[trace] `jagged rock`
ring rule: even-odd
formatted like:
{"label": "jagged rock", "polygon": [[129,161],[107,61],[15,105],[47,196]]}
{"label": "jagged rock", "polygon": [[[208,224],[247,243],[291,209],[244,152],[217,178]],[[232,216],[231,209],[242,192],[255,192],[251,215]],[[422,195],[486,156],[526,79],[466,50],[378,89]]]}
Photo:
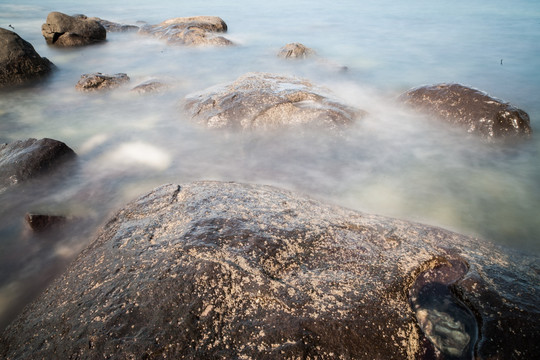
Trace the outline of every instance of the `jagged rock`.
{"label": "jagged rock", "polygon": [[0,145],[0,190],[24,181],[35,178],[56,168],[67,160],[74,158],[76,156],[73,150],[63,143],[52,139],[45,138],[39,140],[33,139],[22,140]]}
{"label": "jagged rock", "polygon": [[0,336],[0,356],[5,359],[24,358],[92,358],[281,359],[467,359],[489,359],[534,358],[540,351],[539,258],[532,255],[518,254],[483,241],[425,225],[361,213],[330,205],[268,186],[213,182],[200,182],[184,185],[164,185],[132,202],[110,219],[95,240],[43,294],[22,312]]}
{"label": "jagged rock", "polygon": [[117,88],[126,83],[131,79],[124,73],[119,73],[112,75],[108,75],[100,73],[94,73],[92,74],[83,74],[80,79],[76,85],[76,89],[82,91],[88,92],[93,91],[109,90]]}
{"label": "jagged rock", "polygon": [[140,34],[148,34],[166,40],[170,43],[192,46],[210,45],[217,46],[225,46],[234,45],[231,41],[217,34],[227,32],[227,25],[221,18],[213,16],[196,16],[194,17],[180,17],[167,20],[157,25],[142,25],[139,31]]}
{"label": "jagged rock", "polygon": [[364,116],[365,112],[340,103],[330,97],[324,89],[316,87],[307,80],[264,73],[248,73],[230,84],[211,88],[201,92],[188,95],[183,101],[184,108],[193,120],[210,128],[252,129],[261,128],[273,128],[298,125],[323,127],[335,129],[352,123],[358,118]]}
{"label": "jagged rock", "polygon": [[90,19],[85,16],[71,16],[58,12],[52,12],[48,14],[46,21],[42,26],[42,33],[48,44],[59,46],[79,46],[92,44],[106,40],[106,29],[96,20]]}
{"label": "jagged rock", "polygon": [[311,56],[315,54],[313,50],[307,47],[300,43],[289,43],[280,49],[278,56],[283,58],[290,59],[294,58],[295,59],[303,59]]}
{"label": "jagged rock", "polygon": [[494,98],[481,91],[458,84],[440,84],[429,86],[424,86],[413,89],[401,95],[400,100],[404,103],[418,110],[464,128],[470,133],[476,134],[486,139],[505,138],[528,136],[532,133],[529,116],[526,112],[511,105]]}
{"label": "jagged rock", "polygon": [[1,28],[0,29],[0,88],[7,86],[22,84],[31,80],[40,78],[50,73],[54,66],[48,59],[40,56],[31,44],[23,39],[17,33]]}

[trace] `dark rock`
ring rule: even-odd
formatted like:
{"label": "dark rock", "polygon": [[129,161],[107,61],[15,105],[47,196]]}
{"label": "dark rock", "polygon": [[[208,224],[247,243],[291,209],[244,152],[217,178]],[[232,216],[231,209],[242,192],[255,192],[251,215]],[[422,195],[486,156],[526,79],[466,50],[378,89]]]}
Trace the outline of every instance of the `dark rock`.
{"label": "dark rock", "polygon": [[[533,359],[540,351],[539,258],[534,256],[518,254],[482,241],[438,228],[377,216],[369,215],[322,203],[268,186],[213,182],[200,182],[186,185],[165,185],[136,200],[117,213],[105,226],[96,239],[42,295],[22,312],[0,336],[0,356],[4,358],[96,358],[277,359],[444,359],[470,358],[471,349],[477,359]],[[466,326],[472,321],[478,330],[476,334]],[[431,329],[428,325],[434,315],[437,321]]]}
{"label": "dark rock", "polygon": [[221,18],[213,16],[197,16],[193,17],[184,17],[169,19],[157,25],[142,25],[138,33],[152,35],[161,39],[166,40],[170,43],[192,46],[210,45],[215,46],[225,46],[234,45],[231,41],[217,34],[227,32],[227,25]]}
{"label": "dark rock", "polygon": [[131,79],[124,73],[119,73],[112,75],[108,75],[100,73],[94,73],[92,74],[83,74],[80,79],[76,85],[76,89],[82,91],[88,92],[93,91],[109,90],[117,88],[126,83]]}
{"label": "dark rock", "polygon": [[106,40],[106,29],[96,20],[90,19],[85,16],[71,16],[58,12],[51,12],[47,17],[46,22],[42,26],[42,33],[48,43],[58,46],[79,46],[92,44]]}
{"label": "dark rock", "polygon": [[33,231],[38,232],[42,232],[56,228],[62,226],[68,219],[64,216],[28,213],[25,216],[26,222]]}
{"label": "dark rock", "polygon": [[418,110],[464,128],[470,133],[477,134],[486,139],[505,138],[528,136],[532,133],[529,116],[526,112],[492,97],[481,91],[458,84],[440,84],[431,86],[424,86],[413,89],[401,95],[400,100]]}
{"label": "dark rock", "polygon": [[64,143],[51,139],[45,138],[40,140],[32,139],[17,141],[7,144],[0,145],[0,189],[5,188],[30,179],[35,178],[56,168],[67,160],[74,158],[76,153]]}
{"label": "dark rock", "polygon": [[358,118],[366,114],[362,111],[348,106],[331,99],[324,89],[316,87],[306,80],[295,78],[262,73],[248,73],[230,84],[219,87],[213,87],[205,91],[189,95],[184,100],[184,107],[193,120],[210,128],[252,129],[261,128],[274,128],[297,125],[336,128],[353,123]]}
{"label": "dark rock", "polygon": [[0,88],[8,86],[21,84],[31,80],[40,78],[50,73],[54,66],[48,59],[40,56],[35,50],[32,45],[13,32],[0,27]]}
{"label": "dark rock", "polygon": [[300,43],[289,43],[280,49],[278,56],[283,58],[290,59],[303,59],[311,56],[315,54],[313,50],[307,47]]}

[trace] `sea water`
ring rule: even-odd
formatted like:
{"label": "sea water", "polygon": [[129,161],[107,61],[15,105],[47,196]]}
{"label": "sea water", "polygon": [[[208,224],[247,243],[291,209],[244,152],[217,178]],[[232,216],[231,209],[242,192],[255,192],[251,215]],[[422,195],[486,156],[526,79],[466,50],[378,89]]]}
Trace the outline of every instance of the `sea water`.
{"label": "sea water", "polygon": [[[74,1],[0,0],[0,28],[13,29],[58,67],[48,79],[38,85],[0,92],[0,142],[46,137],[63,141],[78,154],[78,160],[55,178],[0,193],[0,329],[45,287],[94,237],[101,224],[127,202],[163,183],[217,180],[269,184],[304,193],[312,197],[358,210],[436,225],[520,251],[539,254],[540,164],[540,45],[540,3],[534,0],[380,1],[186,1]],[[204,130],[191,123],[178,106],[184,96],[217,84],[231,82],[243,74],[254,71],[296,76],[328,89],[343,103],[365,110],[370,114],[340,135],[286,131],[267,133],[229,133]],[[480,89],[528,112],[534,133],[531,140],[512,144],[487,144],[429,118],[414,115],[399,106],[395,97],[414,86],[452,81]],[[93,16],[124,24],[157,23],[176,16],[219,15],[228,25],[227,37],[237,45],[232,47],[196,48],[169,45],[161,40],[132,33],[108,33],[105,44],[64,50],[46,45],[40,29],[50,11]],[[89,94],[74,90],[82,73],[127,73],[131,80],[128,87],[107,93]],[[68,215],[72,225],[61,234],[50,236],[32,234],[24,225],[24,213],[41,212]],[[317,51],[316,59],[289,62],[276,56],[281,46],[297,41]],[[164,79],[173,87],[158,95],[140,95],[127,90],[153,77]]]}

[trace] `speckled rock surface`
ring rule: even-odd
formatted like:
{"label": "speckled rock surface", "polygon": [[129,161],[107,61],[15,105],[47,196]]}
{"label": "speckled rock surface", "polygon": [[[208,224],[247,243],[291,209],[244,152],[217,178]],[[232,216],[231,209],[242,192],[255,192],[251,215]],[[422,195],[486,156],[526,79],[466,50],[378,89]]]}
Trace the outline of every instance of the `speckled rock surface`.
{"label": "speckled rock surface", "polygon": [[366,114],[364,111],[347,106],[332,98],[328,90],[318,87],[303,79],[264,73],[248,73],[229,84],[213,87],[204,91],[188,95],[183,102],[184,109],[194,121],[209,128],[225,128],[239,130],[248,130],[262,128],[277,128],[289,126],[309,126],[335,129],[352,123]]}
{"label": "speckled rock surface", "polygon": [[109,90],[117,88],[126,83],[131,79],[124,73],[118,73],[113,75],[109,75],[100,73],[94,73],[92,74],[85,74],[81,75],[81,78],[75,86],[77,90],[85,92],[100,91],[105,90]]}
{"label": "speckled rock surface", "polygon": [[40,78],[50,73],[54,66],[48,59],[40,56],[31,44],[23,39],[17,33],[1,28],[0,29],[0,88],[8,86],[21,84],[31,80]]}
{"label": "speckled rock surface", "polygon": [[0,144],[0,192],[9,187],[28,180],[35,178],[51,171],[61,165],[67,160],[74,158],[76,155],[72,149],[62,142],[51,139],[45,138],[43,139],[31,139],[16,141],[5,144]]}
{"label": "speckled rock surface", "polygon": [[[538,301],[540,268],[537,257],[519,255],[478,240],[437,228],[348,210],[267,186],[214,182],[201,182],[183,185],[164,185],[130,203],[108,222],[94,241],[53,284],[0,335],[0,357],[8,359],[22,358],[197,359],[298,359],[456,359],[470,356],[463,349],[468,346],[478,359],[532,358],[539,352],[540,318]],[[462,321],[475,322],[478,328],[476,336],[465,333]],[[427,327],[434,318],[443,328]],[[468,309],[468,319],[460,319],[464,309]],[[432,287],[450,289],[432,293]]]}
{"label": "speckled rock surface", "polygon": [[278,57],[289,59],[303,59],[311,56],[315,54],[314,50],[311,49],[300,43],[289,43],[280,49],[278,53]]}
{"label": "speckled rock surface", "polygon": [[76,46],[80,46],[92,44],[106,40],[106,29],[98,22],[85,16],[71,16],[58,12],[52,12],[48,14],[46,21],[42,26],[42,34],[47,42],[49,44],[62,47]]}
{"label": "speckled rock surface", "polygon": [[170,43],[192,46],[202,46],[206,45],[215,46],[228,46],[233,44],[232,42],[219,34],[227,31],[227,25],[221,18],[214,16],[195,16],[193,17],[179,17],[166,20],[156,25],[143,25],[138,32],[141,34],[152,35],[161,39],[166,40]]}
{"label": "speckled rock surface", "polygon": [[458,84],[440,84],[429,86],[424,86],[413,89],[401,95],[400,100],[416,109],[466,129],[470,133],[474,133],[486,139],[524,137],[530,136],[532,131],[528,114],[524,111],[492,97],[481,91]]}

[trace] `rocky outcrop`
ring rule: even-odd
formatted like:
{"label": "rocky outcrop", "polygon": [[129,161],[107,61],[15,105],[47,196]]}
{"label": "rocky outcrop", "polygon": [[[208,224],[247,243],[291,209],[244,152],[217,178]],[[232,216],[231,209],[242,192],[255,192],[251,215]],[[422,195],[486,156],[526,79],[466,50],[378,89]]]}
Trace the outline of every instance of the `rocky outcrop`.
{"label": "rocky outcrop", "polygon": [[52,12],[48,14],[46,21],[42,26],[42,33],[48,44],[65,47],[74,46],[80,46],[92,44],[106,40],[106,30],[98,21],[79,15],[75,16],[71,16],[58,12]]}
{"label": "rocky outcrop", "polygon": [[23,39],[17,33],[1,28],[0,29],[0,88],[24,83],[34,79],[40,78],[50,73],[54,66],[48,59],[40,56],[31,44]]}
{"label": "rocky outcrop", "polygon": [[533,256],[520,255],[479,240],[425,225],[365,214],[326,204],[268,186],[213,182],[200,182],[186,185],[165,185],[136,200],[117,213],[105,226],[95,240],[50,287],[19,316],[0,336],[0,356],[6,359],[23,358],[91,358],[282,359],[471,359],[490,359],[533,358],[540,352],[539,259]]}
{"label": "rocky outcrop", "polygon": [[303,59],[311,56],[315,54],[314,50],[311,49],[300,43],[289,43],[280,49],[278,53],[278,57],[289,59]]}
{"label": "rocky outcrop", "polygon": [[469,133],[476,134],[486,139],[526,137],[532,133],[529,116],[526,112],[511,105],[494,98],[481,91],[458,84],[439,84],[430,86],[424,86],[413,89],[401,95],[400,100],[404,103],[420,111],[436,117],[455,125],[465,128]]}
{"label": "rocky outcrop", "polygon": [[45,138],[40,140],[34,139],[28,139],[0,145],[0,190],[27,180],[35,178],[43,174],[50,172],[66,161],[75,157],[74,151],[65,144],[56,140]]}
{"label": "rocky outcrop", "polygon": [[192,46],[210,45],[211,46],[226,46],[233,45],[232,42],[219,34],[227,31],[227,25],[221,18],[213,16],[197,16],[193,17],[182,17],[170,19],[156,25],[143,25],[138,32],[142,34],[152,35],[161,39],[166,40],[170,43]]}
{"label": "rocky outcrop", "polygon": [[365,112],[340,103],[336,100],[332,99],[324,89],[315,86],[306,80],[295,78],[263,73],[249,73],[229,84],[223,86],[213,87],[202,92],[188,95],[184,100],[183,106],[193,120],[210,128],[224,128],[245,130],[263,128],[275,128],[301,125],[305,126],[322,127],[334,129],[353,123],[356,119],[364,116]]}
{"label": "rocky outcrop", "polygon": [[108,75],[100,73],[94,73],[92,74],[85,74],[81,75],[81,78],[76,85],[76,89],[80,91],[89,92],[96,91],[109,90],[117,88],[126,83],[131,79],[124,73],[119,73],[112,75]]}

